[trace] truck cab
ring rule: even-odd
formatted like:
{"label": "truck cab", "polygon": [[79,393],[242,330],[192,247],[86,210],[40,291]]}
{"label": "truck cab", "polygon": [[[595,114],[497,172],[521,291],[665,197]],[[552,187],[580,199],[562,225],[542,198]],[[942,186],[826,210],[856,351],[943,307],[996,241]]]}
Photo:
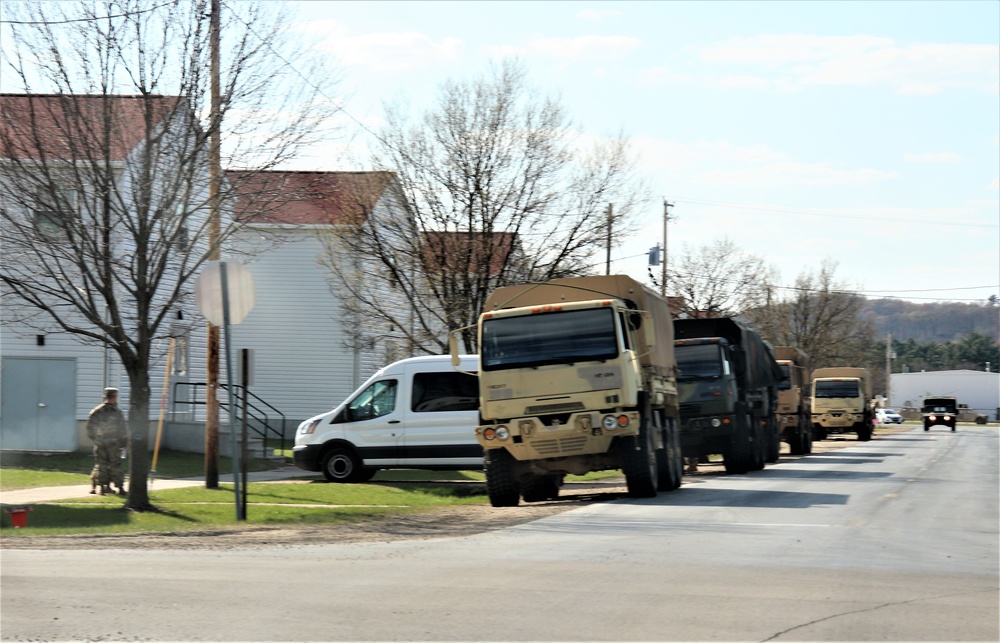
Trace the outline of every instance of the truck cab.
{"label": "truck cab", "polygon": [[956,431],[958,416],[958,407],[956,398],[947,396],[925,398],[921,410],[924,428],[925,431],[929,431],[932,426],[943,426],[951,429],[952,432]]}

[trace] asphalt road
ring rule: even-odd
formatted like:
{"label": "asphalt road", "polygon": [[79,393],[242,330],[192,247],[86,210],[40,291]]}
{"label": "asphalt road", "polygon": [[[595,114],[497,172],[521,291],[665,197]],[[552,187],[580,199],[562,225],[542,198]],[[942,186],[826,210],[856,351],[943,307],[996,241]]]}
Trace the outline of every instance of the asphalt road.
{"label": "asphalt road", "polygon": [[752,641],[789,640],[1000,641],[998,571],[998,430],[994,427],[963,428],[958,433],[914,430],[775,465],[750,475],[688,480],[679,491],[646,500],[622,500],[588,506],[503,531],[462,538],[216,551],[54,550],[2,550],[0,634],[4,640],[477,640]]}

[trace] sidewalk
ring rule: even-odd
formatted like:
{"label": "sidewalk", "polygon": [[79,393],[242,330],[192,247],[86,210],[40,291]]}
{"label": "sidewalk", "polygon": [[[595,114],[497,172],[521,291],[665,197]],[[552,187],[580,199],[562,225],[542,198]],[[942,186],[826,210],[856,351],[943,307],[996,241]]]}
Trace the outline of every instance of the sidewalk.
{"label": "sidewalk", "polygon": [[[90,496],[90,484],[22,489],[0,492],[0,504],[9,505],[28,505],[36,503],[86,497]],[[261,472],[249,472],[247,477],[250,482],[287,480],[322,477],[321,473],[305,471],[292,465],[278,469]],[[204,486],[204,476],[195,478],[175,479],[153,478],[149,481],[148,488],[151,493],[160,490],[199,486]],[[232,474],[220,474],[219,479],[220,483],[232,483]]]}

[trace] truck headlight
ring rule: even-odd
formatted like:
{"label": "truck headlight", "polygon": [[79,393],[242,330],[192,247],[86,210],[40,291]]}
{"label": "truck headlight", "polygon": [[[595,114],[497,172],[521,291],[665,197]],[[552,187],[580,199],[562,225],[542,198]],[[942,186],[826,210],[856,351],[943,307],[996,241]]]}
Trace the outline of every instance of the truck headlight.
{"label": "truck headlight", "polygon": [[493,439],[506,440],[509,436],[509,430],[504,426],[499,426],[497,427],[488,427],[482,430],[483,438],[487,440],[495,440]]}
{"label": "truck headlight", "polygon": [[717,428],[721,426],[721,420],[718,418],[712,418],[711,422],[711,426],[715,428]]}
{"label": "truck headlight", "polygon": [[602,426],[607,430],[613,430],[618,427],[618,422],[615,416],[611,415],[607,415],[602,418]]}

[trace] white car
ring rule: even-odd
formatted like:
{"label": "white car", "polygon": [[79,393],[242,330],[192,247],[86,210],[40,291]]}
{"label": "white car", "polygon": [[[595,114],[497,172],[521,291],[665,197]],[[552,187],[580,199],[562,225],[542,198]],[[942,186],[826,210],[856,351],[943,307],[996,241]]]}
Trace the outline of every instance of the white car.
{"label": "white car", "polygon": [[881,408],[876,410],[876,417],[879,424],[890,424],[894,423],[899,424],[903,423],[903,417],[894,410],[892,409],[887,409]]}

